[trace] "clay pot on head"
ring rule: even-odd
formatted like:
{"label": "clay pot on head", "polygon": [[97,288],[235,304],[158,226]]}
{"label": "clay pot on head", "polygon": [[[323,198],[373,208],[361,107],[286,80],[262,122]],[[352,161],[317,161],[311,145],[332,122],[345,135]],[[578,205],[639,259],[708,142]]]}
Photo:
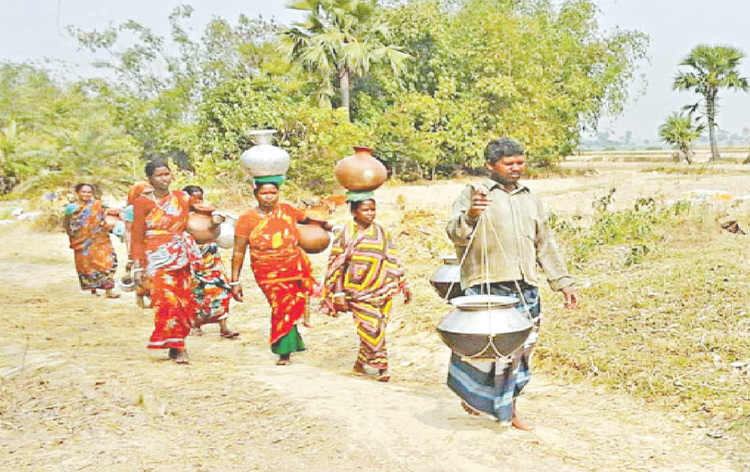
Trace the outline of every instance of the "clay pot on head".
{"label": "clay pot on head", "polygon": [[213,241],[219,236],[219,224],[216,223],[212,214],[215,209],[213,206],[205,204],[195,204],[192,209],[188,217],[187,226],[187,232],[192,235],[198,244],[205,244]]}
{"label": "clay pot on head", "polygon": [[298,224],[299,241],[298,242],[299,246],[307,253],[314,254],[322,252],[327,248],[330,243],[330,235],[319,224]]}
{"label": "clay pot on head", "polygon": [[337,180],[342,186],[351,191],[371,191],[380,187],[387,179],[387,170],[384,165],[373,156],[373,149],[368,147],[355,147],[355,154],[344,158],[338,161],[334,169],[335,176]]}

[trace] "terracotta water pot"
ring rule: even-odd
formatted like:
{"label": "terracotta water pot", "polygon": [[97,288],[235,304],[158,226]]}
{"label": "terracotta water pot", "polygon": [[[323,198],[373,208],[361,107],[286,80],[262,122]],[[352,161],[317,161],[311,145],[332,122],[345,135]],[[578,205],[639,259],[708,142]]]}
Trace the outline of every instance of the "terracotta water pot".
{"label": "terracotta water pot", "polygon": [[387,179],[387,171],[384,165],[373,156],[373,149],[368,147],[354,147],[355,154],[344,158],[338,161],[334,169],[335,176],[337,180],[342,186],[351,191],[371,191],[380,187]]}
{"label": "terracotta water pot", "polygon": [[104,224],[105,228],[110,232],[121,219],[119,215],[111,214],[107,213],[106,215],[105,213]]}
{"label": "terracotta water pot", "polygon": [[190,233],[198,244],[205,244],[213,241],[219,236],[219,225],[212,214],[215,209],[213,206],[205,204],[195,204],[192,209],[188,217],[187,226],[187,232]]}
{"label": "terracotta water pot", "polygon": [[299,241],[298,244],[306,253],[314,254],[322,252],[327,248],[330,243],[330,236],[328,232],[323,229],[319,224],[298,224]]}

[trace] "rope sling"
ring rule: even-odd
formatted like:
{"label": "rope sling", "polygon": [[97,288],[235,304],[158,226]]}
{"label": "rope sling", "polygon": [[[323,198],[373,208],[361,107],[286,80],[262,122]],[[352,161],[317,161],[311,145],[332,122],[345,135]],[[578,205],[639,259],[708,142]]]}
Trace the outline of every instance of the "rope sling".
{"label": "rope sling", "polygon": [[[501,243],[499,236],[492,222],[492,218],[486,217],[487,208],[480,213],[475,228],[472,234],[459,262],[459,270],[462,268],[470,249],[476,238],[478,231],[475,229],[481,226],[484,243],[480,249],[480,258],[482,269],[484,273],[484,279],[482,286],[486,287],[486,291],[487,295],[491,295],[490,289],[491,285],[489,270],[490,264],[488,246],[488,226],[491,231],[495,241],[501,252],[504,260],[508,264],[513,263],[505,251]],[[514,354],[506,355],[499,352],[492,339],[496,335],[492,331],[492,325],[487,326],[487,345],[472,356],[462,356],[462,359],[470,359],[485,358],[481,355],[491,348],[498,362],[507,363],[512,362]],[[514,280],[517,292],[523,307],[523,314],[531,321],[533,321],[530,313],[530,309],[519,284],[518,280]],[[448,302],[448,298],[456,282],[452,281],[447,292],[443,298],[445,302]],[[486,303],[486,310],[491,311],[491,299],[487,296]],[[472,196],[478,191],[473,186]],[[486,189],[480,189],[486,196],[487,194]],[[487,316],[488,324],[491,318]],[[486,220],[486,225],[482,223]],[[516,351],[522,347],[519,346]]]}

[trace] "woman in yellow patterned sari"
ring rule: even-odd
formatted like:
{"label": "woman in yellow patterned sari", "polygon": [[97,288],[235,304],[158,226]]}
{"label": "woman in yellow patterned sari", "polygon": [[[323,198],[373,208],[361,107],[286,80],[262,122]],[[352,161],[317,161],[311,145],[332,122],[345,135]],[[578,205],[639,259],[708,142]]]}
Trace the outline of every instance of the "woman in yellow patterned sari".
{"label": "woman in yellow patterned sari", "polygon": [[[254,193],[259,206],[241,215],[235,226],[235,239],[232,262],[232,294],[236,300],[243,301],[243,293],[239,280],[246,250],[249,246],[252,269],[257,283],[267,299],[272,309],[270,342],[272,352],[279,355],[278,365],[289,365],[291,353],[305,351],[305,345],[297,329],[297,323],[304,315],[308,298],[311,294],[314,283],[310,260],[298,244],[299,238],[297,223],[304,223],[308,221],[304,212],[285,203],[278,203],[278,188],[283,179],[282,175],[267,179],[257,178]],[[319,222],[324,228],[330,229],[328,222]]]}
{"label": "woman in yellow patterned sari", "polygon": [[334,241],[330,256],[323,295],[322,312],[335,316],[348,311],[352,312],[360,341],[359,352],[353,368],[356,374],[366,374],[365,365],[378,370],[378,381],[390,381],[385,335],[394,296],[400,292],[404,294],[404,303],[410,303],[411,293],[405,280],[404,273],[396,257],[394,243],[386,230],[374,221],[376,214],[376,202],[369,194],[360,195],[362,201],[351,201],[350,206],[354,221],[347,224]]}

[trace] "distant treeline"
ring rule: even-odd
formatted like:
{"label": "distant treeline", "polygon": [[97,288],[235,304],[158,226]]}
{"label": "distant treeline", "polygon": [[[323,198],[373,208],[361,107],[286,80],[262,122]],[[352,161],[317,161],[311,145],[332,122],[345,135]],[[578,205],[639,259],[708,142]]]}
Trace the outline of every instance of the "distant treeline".
{"label": "distant treeline", "polygon": [[636,31],[604,31],[597,25],[598,8],[590,0],[420,0],[408,1],[306,0],[293,3],[308,15],[300,24],[284,25],[243,15],[234,23],[214,18],[196,39],[186,27],[193,9],[181,5],[170,16],[171,36],[161,37],[142,24],[129,21],[102,31],[69,30],[82,47],[102,57],[97,66],[110,70],[108,79],[59,82],[47,71],[21,64],[0,64],[0,178],[14,194],[42,193],[84,179],[124,186],[140,177],[144,157],[168,153],[188,157],[186,165],[208,184],[241,178],[237,156],[251,145],[246,131],[267,128],[279,129],[279,144],[292,154],[290,181],[323,192],[332,185],[332,163],[351,152],[352,145],[370,144],[395,177],[403,180],[442,178],[458,170],[481,167],[483,146],[490,138],[508,134],[523,142],[535,166],[548,167],[575,149],[584,130],[594,128],[600,117],[622,110],[637,61],[644,57],[647,39]]}

